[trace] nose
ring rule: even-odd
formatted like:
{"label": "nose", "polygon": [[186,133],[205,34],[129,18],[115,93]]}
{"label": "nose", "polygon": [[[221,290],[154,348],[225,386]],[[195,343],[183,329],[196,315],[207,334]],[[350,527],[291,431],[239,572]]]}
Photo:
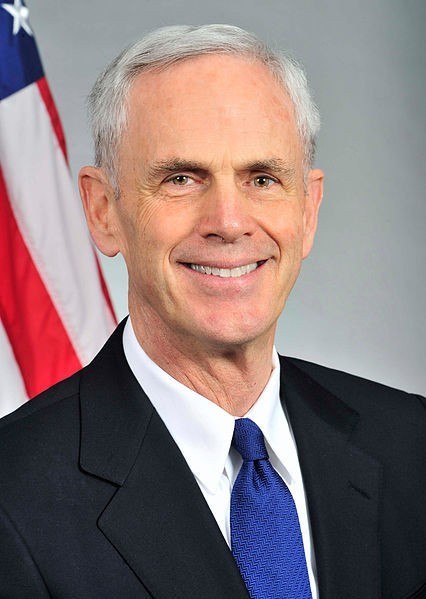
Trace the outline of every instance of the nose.
{"label": "nose", "polygon": [[227,243],[233,243],[245,236],[252,236],[256,228],[256,223],[250,212],[250,201],[242,189],[241,190],[235,182],[215,182],[206,193],[202,204],[200,216],[197,228],[199,234],[204,238],[211,237]]}

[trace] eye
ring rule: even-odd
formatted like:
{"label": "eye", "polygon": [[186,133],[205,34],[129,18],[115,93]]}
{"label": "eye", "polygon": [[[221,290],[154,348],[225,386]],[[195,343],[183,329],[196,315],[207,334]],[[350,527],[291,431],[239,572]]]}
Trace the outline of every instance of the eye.
{"label": "eye", "polygon": [[175,185],[179,186],[183,186],[187,185],[190,181],[192,181],[191,177],[190,177],[186,175],[180,174],[174,176],[167,181],[172,183]]}
{"label": "eye", "polygon": [[277,182],[277,180],[272,177],[265,175],[258,175],[260,176],[256,176],[253,180],[253,183],[255,187],[266,188],[270,187],[273,184]]}

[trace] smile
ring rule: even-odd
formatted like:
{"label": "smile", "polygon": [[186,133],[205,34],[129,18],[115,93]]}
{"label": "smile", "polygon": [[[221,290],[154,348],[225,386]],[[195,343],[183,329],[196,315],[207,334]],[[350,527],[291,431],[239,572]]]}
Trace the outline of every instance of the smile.
{"label": "smile", "polygon": [[216,276],[224,278],[235,278],[240,277],[249,273],[257,269],[263,262],[263,261],[259,262],[256,262],[241,266],[233,268],[222,268],[211,266],[205,266],[197,264],[188,264],[189,267],[197,272],[203,274]]}

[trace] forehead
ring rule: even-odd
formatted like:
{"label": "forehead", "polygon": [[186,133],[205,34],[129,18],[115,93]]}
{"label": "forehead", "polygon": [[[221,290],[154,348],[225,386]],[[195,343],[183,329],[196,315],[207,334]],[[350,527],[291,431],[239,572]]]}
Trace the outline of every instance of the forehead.
{"label": "forehead", "polygon": [[160,150],[160,146],[168,145],[171,153],[182,152],[187,142],[191,142],[200,151],[217,150],[226,148],[231,152],[246,142],[250,146],[255,140],[260,146],[269,145],[273,153],[277,154],[279,144],[298,146],[298,136],[295,121],[293,105],[288,95],[269,70],[259,61],[221,54],[202,56],[185,60],[158,72],[141,73],[135,80],[128,95],[128,126],[129,140],[141,144],[148,153]]}

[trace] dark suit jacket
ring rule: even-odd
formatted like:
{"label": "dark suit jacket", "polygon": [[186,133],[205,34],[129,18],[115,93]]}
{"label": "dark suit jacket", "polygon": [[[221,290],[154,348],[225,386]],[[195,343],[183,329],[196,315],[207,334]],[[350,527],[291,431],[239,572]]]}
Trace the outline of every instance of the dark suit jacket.
{"label": "dark suit jacket", "polygon": [[[90,366],[39,396],[3,421],[0,433],[0,598],[108,599],[113,598],[248,599],[247,592],[228,548],[184,458],[127,365],[122,348],[122,324]],[[321,599],[362,599],[424,597],[426,576],[425,411],[421,398],[299,360],[282,359],[281,397],[286,406],[296,438],[309,507]]]}

